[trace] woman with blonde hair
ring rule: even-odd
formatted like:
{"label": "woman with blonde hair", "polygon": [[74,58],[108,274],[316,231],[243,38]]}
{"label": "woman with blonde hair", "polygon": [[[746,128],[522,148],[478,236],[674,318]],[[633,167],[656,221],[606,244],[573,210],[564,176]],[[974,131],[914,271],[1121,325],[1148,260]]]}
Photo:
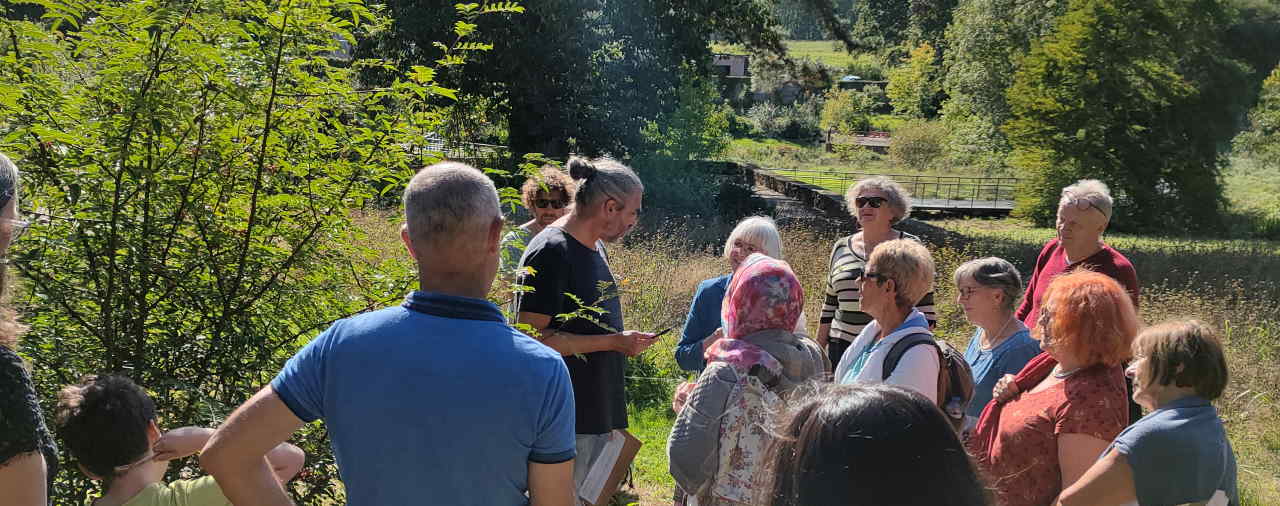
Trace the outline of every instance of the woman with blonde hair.
{"label": "woman with blonde hair", "polygon": [[[872,320],[872,316],[863,309],[859,279],[875,249],[881,244],[892,240],[907,239],[919,242],[919,237],[891,228],[909,215],[911,210],[911,197],[902,186],[888,178],[877,176],[862,180],[850,186],[845,196],[846,205],[861,229],[856,234],[838,239],[833,246],[816,340],[825,349],[832,367],[838,364],[851,343]],[[923,293],[919,299],[910,301],[911,306],[917,306],[931,328],[937,320],[931,288]]]}
{"label": "woman with blonde hair", "polygon": [[59,461],[56,445],[45,424],[31,378],[24,360],[16,353],[20,335],[27,329],[17,319],[17,314],[8,304],[8,248],[26,228],[27,222],[20,219],[17,208],[19,175],[16,166],[4,155],[0,154],[0,257],[0,315],[0,488],[7,504],[27,506],[44,505],[49,500],[53,479],[57,473]]}
{"label": "woman with blonde hair", "polygon": [[1103,273],[1081,270],[1059,276],[1049,286],[1032,334],[1046,353],[1036,356],[1015,376],[1007,376],[995,385],[992,402],[985,408],[968,445],[999,501],[1003,506],[1042,506],[1050,504],[1062,490],[1076,482],[1127,424],[1129,412],[1122,364],[1130,357],[1130,345],[1141,324],[1127,292],[1118,282]]}
{"label": "woman with blonde hair", "polygon": [[1236,460],[1222,421],[1211,402],[1221,396],[1228,382],[1227,366],[1222,347],[1214,328],[1198,320],[1168,322],[1144,330],[1133,342],[1133,359],[1127,371],[1134,383],[1134,400],[1151,412],[1123,431],[1075,484],[1063,491],[1059,501],[1060,505],[1166,505],[1181,504],[1238,505]]}

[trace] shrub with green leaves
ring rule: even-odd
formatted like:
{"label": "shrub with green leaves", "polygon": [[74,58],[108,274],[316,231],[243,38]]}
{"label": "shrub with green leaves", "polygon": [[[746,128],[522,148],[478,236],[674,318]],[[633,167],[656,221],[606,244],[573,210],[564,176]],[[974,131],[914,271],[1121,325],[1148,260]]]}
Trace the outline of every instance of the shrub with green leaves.
{"label": "shrub with green leaves", "polygon": [[936,50],[929,44],[923,43],[911,51],[909,57],[899,66],[889,71],[886,91],[895,114],[906,117],[917,118],[931,117],[935,114],[937,97],[941,90]]}
{"label": "shrub with green leaves", "polygon": [[[465,63],[468,53],[490,47],[471,40],[481,14],[521,11],[515,3],[458,4],[460,20],[433,50],[440,55],[433,67],[414,67],[386,88],[363,89],[355,77],[359,68],[386,65],[380,60],[351,60],[348,44],[388,26],[389,20],[357,0],[213,1],[208,2],[39,0],[46,14],[40,23],[0,19],[0,149],[15,159],[23,173],[23,209],[38,224],[15,248],[15,265],[29,282],[19,302],[32,329],[22,345],[47,408],[59,387],[86,373],[123,372],[152,391],[164,426],[215,425],[234,407],[267,383],[288,357],[336,318],[394,303],[414,285],[413,269],[405,256],[389,256],[369,247],[364,230],[352,226],[351,214],[383,193],[395,194],[414,170],[437,156],[415,148],[438,124],[455,91],[436,85],[437,71]],[[335,464],[321,423],[308,425],[295,440],[309,452],[308,467],[290,489],[301,504],[341,500]],[[64,462],[55,503],[82,503],[91,485]],[[504,188],[503,197],[510,202],[517,192]]]}
{"label": "shrub with green leaves", "polygon": [[945,125],[938,121],[912,120],[894,130],[889,150],[889,159],[905,170],[921,172],[937,169],[944,160],[944,150],[947,133]]}

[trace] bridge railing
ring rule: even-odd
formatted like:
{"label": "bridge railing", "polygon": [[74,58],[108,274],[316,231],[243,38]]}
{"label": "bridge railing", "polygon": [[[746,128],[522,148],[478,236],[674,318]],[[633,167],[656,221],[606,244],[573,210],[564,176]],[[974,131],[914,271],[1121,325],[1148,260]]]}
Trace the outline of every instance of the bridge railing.
{"label": "bridge railing", "polygon": [[773,172],[800,181],[820,186],[842,195],[849,186],[857,181],[875,176],[887,177],[901,184],[912,196],[916,207],[976,208],[998,208],[1011,207],[1019,180],[1011,177],[988,177],[860,173],[835,170],[807,169],[783,169],[769,168]]}

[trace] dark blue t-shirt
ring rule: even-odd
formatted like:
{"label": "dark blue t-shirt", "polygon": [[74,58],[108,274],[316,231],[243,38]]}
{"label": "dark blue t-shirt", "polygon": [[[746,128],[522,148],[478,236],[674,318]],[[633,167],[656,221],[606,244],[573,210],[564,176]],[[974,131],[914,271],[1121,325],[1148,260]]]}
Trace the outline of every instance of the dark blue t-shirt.
{"label": "dark blue t-shirt", "polygon": [[[533,268],[535,274],[521,277],[520,283],[533,290],[518,293],[515,302],[515,313],[528,312],[551,316],[550,328],[583,335],[609,334],[625,330],[621,305],[617,287],[601,242],[593,251],[559,227],[548,226],[530,241],[523,256],[521,265]],[[601,351],[577,356],[564,356],[572,380],[577,410],[576,425],[578,434],[601,434],[627,427],[626,400],[624,377],[626,358],[621,352]],[[578,312],[582,305],[602,309],[601,313],[587,312],[592,318],[576,318],[562,322],[558,315]]]}
{"label": "dark blue t-shirt", "polygon": [[702,342],[721,326],[721,308],[731,280],[731,274],[714,278],[705,280],[700,283],[695,292],[680,341],[676,348],[675,355],[678,365],[686,371],[699,372],[705,367]]}
{"label": "dark blue t-shirt", "polygon": [[575,457],[574,400],[566,368],[557,352],[508,326],[498,307],[484,300],[415,291],[401,305],[337,321],[290,359],[270,385],[300,420],[325,420],[350,505],[412,504],[527,505],[528,463],[561,463]]}
{"label": "dark blue t-shirt", "polygon": [[1147,415],[1120,433],[1103,456],[1114,449],[1124,455],[1133,472],[1138,503],[1144,506],[1160,506],[1209,501],[1217,490],[1225,492],[1231,506],[1239,505],[1236,461],[1221,420],[1210,402],[1197,396],[1190,396],[1171,402]]}

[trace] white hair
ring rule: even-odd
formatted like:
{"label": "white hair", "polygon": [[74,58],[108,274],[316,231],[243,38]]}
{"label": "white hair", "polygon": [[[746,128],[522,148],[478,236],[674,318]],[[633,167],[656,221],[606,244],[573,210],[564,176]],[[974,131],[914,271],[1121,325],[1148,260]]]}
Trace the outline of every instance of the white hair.
{"label": "white hair", "polygon": [[1109,189],[1107,185],[1098,179],[1084,179],[1064,188],[1059,203],[1059,207],[1067,204],[1073,200],[1082,200],[1100,211],[1109,220],[1111,216],[1114,202]]}
{"label": "white hair", "polygon": [[416,242],[440,244],[451,239],[467,237],[469,231],[476,231],[489,225],[501,216],[498,196],[494,183],[480,171],[468,165],[457,162],[440,162],[422,169],[411,179],[404,192],[404,205],[409,236]]}
{"label": "white hair", "polygon": [[845,195],[845,202],[846,208],[851,215],[856,217],[858,212],[855,201],[859,194],[865,190],[872,189],[881,191],[885,196],[888,206],[894,212],[889,223],[896,224],[910,215],[912,209],[910,193],[896,181],[883,176],[874,176],[859,181],[848,188]]}
{"label": "white hair", "polygon": [[744,219],[737,224],[726,241],[724,247],[724,257],[728,257],[735,241],[741,239],[758,247],[763,254],[778,260],[782,260],[782,248],[780,235],[775,223],[771,218],[764,216],[752,216]]}

